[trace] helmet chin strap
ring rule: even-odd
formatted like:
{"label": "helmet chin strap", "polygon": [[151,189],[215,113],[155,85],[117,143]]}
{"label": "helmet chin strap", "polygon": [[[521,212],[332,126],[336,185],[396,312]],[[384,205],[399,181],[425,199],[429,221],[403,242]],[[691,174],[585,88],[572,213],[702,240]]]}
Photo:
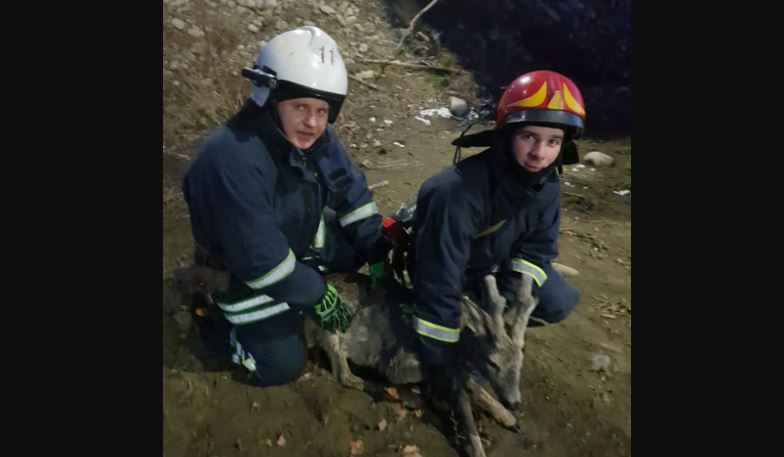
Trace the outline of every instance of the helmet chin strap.
{"label": "helmet chin strap", "polygon": [[529,171],[517,163],[517,161],[512,158],[518,175],[522,178],[525,187],[528,188],[535,186],[541,183],[545,177],[552,173],[554,169],[560,166],[558,159],[540,171],[534,172]]}

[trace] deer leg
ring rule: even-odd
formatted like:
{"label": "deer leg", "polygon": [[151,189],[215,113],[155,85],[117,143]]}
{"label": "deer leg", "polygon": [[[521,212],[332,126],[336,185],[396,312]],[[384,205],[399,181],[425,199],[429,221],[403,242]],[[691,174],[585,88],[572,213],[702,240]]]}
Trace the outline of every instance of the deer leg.
{"label": "deer leg", "polygon": [[462,422],[465,425],[466,433],[469,438],[472,449],[472,457],[486,457],[477,427],[474,421],[471,408],[465,391],[461,391],[458,397],[458,414],[461,416]]}
{"label": "deer leg", "polygon": [[469,378],[467,386],[484,409],[499,423],[503,426],[509,429],[519,433],[520,429],[515,416],[510,412],[497,400],[475,381]]}
{"label": "deer leg", "polygon": [[329,356],[333,375],[341,385],[348,387],[362,390],[364,387],[364,381],[360,378],[352,374],[347,362],[347,355],[340,349],[340,336],[334,333],[323,331],[320,338],[321,346]]}

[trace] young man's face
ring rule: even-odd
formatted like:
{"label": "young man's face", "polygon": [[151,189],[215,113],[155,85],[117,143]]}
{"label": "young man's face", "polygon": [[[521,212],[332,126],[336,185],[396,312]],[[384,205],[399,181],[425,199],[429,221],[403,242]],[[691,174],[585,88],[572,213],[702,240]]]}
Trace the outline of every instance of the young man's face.
{"label": "young man's face", "polygon": [[290,142],[300,149],[304,150],[310,147],[322,134],[327,127],[329,106],[326,101],[310,97],[285,100],[277,103],[277,111],[284,133]]}
{"label": "young man's face", "polygon": [[531,125],[526,125],[516,129],[512,134],[512,149],[514,157],[519,164],[528,171],[535,173],[542,170],[552,164],[558,156],[560,151],[564,136],[563,130],[556,128]]}

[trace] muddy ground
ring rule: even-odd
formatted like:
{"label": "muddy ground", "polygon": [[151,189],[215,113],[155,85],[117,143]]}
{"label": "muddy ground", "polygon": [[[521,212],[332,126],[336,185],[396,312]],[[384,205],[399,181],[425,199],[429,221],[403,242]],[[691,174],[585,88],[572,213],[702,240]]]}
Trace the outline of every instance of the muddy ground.
{"label": "muddy ground", "polygon": [[[373,191],[381,213],[392,214],[415,193],[423,180],[452,162],[454,150],[448,143],[466,127],[466,120],[429,117],[430,126],[415,118],[424,109],[448,106],[450,95],[460,96],[476,107],[474,78],[455,64],[455,57],[423,38],[407,47],[397,58],[406,62],[430,61],[459,71],[451,73],[368,63],[367,59],[386,60],[394,51],[399,38],[394,29],[406,26],[413,13],[403,22],[379,0],[327,2],[336,11],[332,16],[310,2],[278,1],[273,8],[240,8],[233,2],[166,1],[164,17],[163,285],[164,353],[163,380],[164,456],[347,456],[351,441],[362,440],[364,455],[397,456],[405,445],[416,445],[425,457],[458,456],[430,413],[390,396],[374,396],[340,386],[329,374],[329,366],[314,349],[304,377],[291,385],[262,389],[245,385],[243,371],[221,365],[204,353],[192,329],[186,307],[188,298],[173,283],[171,269],[192,259],[188,213],[180,193],[180,181],[196,143],[247,95],[246,83],[237,75],[239,67],[250,63],[260,41],[275,35],[280,18],[293,27],[310,20],[336,37],[352,76],[371,69],[375,74],[366,81],[379,90],[350,79],[350,94],[336,126],[353,160],[362,166],[370,184],[389,182]],[[587,456],[631,455],[631,194],[619,195],[613,192],[631,188],[631,139],[627,137],[600,140],[590,137],[590,130],[586,139],[579,141],[581,155],[597,149],[616,158],[615,167],[565,167],[559,261],[580,271],[572,280],[583,296],[575,312],[561,324],[530,329],[521,384],[523,403],[518,414],[523,433],[508,432],[484,415],[477,416],[488,455]],[[592,365],[595,355],[609,355],[609,367],[596,371]],[[248,31],[254,21],[262,23],[257,32]],[[173,26],[174,17],[186,23],[184,27]],[[472,127],[472,132],[491,126],[486,123]],[[480,150],[463,149],[464,156]],[[352,14],[357,20],[343,25]]]}

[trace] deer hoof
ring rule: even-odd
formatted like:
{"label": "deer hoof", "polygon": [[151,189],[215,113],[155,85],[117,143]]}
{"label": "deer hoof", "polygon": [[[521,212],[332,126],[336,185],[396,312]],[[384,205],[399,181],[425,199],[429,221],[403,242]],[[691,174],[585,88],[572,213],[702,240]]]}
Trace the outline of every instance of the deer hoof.
{"label": "deer hoof", "polygon": [[514,423],[513,425],[505,427],[506,428],[511,431],[518,434],[522,433],[522,429],[520,427],[518,423]]}
{"label": "deer hoof", "polygon": [[341,376],[339,380],[341,385],[346,387],[360,390],[364,389],[364,381],[360,378],[352,374],[348,374]]}

